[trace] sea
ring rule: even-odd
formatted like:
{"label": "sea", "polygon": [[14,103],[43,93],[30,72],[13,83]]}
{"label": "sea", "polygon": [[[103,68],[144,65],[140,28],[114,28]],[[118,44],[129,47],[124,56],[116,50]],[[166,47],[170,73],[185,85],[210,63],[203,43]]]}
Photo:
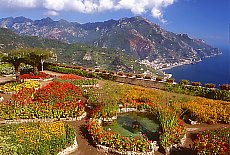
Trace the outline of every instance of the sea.
{"label": "sea", "polygon": [[174,78],[176,82],[178,82],[182,79],[185,79],[190,81],[190,82],[194,81],[195,82],[201,82],[203,86],[206,83],[212,83],[217,85],[215,86],[218,86],[224,84],[230,84],[230,48],[228,47],[223,47],[225,48],[220,48],[222,55],[220,55],[213,57],[205,59],[198,63],[180,66],[166,70],[165,69],[165,73],[172,74],[172,78]]}

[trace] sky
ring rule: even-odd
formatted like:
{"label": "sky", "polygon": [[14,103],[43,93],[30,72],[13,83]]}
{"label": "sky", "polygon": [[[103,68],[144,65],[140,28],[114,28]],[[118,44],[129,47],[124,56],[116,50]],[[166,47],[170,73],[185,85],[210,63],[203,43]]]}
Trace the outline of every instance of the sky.
{"label": "sky", "polygon": [[35,20],[50,17],[54,20],[64,19],[68,21],[82,23],[104,21],[112,19],[116,20],[125,17],[142,16],[159,25],[166,30],[177,33],[187,33],[190,37],[202,39],[209,44],[216,47],[229,46],[230,26],[230,4],[229,0],[0,0],[0,18],[23,16]]}

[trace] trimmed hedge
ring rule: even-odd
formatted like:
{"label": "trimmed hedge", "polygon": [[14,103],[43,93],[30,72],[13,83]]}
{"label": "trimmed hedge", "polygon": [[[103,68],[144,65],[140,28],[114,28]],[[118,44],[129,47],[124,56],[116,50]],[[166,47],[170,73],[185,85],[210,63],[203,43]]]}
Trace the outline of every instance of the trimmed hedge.
{"label": "trimmed hedge", "polygon": [[198,86],[193,86],[181,84],[174,84],[166,83],[165,86],[164,90],[166,91],[178,93],[189,95],[198,96],[207,98],[211,99],[227,101],[230,101],[230,91],[228,90],[211,89]]}
{"label": "trimmed hedge", "polygon": [[116,77],[110,74],[103,73],[99,72],[89,72],[85,70],[77,69],[76,67],[68,68],[64,67],[66,66],[55,66],[49,65],[47,69],[51,71],[54,71],[59,73],[70,74],[74,74],[85,77],[92,78],[96,78],[100,79],[101,78],[107,80],[115,80]]}

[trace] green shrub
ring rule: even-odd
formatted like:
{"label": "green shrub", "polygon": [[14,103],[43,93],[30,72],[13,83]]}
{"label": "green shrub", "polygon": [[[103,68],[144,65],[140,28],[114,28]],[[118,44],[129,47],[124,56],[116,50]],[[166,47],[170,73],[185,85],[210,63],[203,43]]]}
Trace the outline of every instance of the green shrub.
{"label": "green shrub", "polygon": [[[69,82],[71,83],[78,86],[87,85],[93,85],[98,84],[98,80],[93,79],[89,79],[85,80],[86,79],[82,80],[73,80]],[[57,80],[63,82],[67,81],[69,80]]]}
{"label": "green shrub", "polygon": [[188,95],[199,96],[203,97],[217,100],[230,101],[230,91],[228,90],[211,89],[207,89],[202,87],[194,87],[186,85],[176,84],[166,83],[164,89],[165,90],[171,92],[184,94]]}
{"label": "green shrub", "polygon": [[9,64],[5,63],[1,63],[0,66],[0,73],[1,75],[5,75],[14,74],[15,72],[15,70],[13,66]]}

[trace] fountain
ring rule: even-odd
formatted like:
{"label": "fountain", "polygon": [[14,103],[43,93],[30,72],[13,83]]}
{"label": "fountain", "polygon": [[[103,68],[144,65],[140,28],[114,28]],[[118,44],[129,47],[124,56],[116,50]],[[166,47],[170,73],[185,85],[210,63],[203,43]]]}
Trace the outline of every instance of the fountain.
{"label": "fountain", "polygon": [[156,117],[146,112],[127,112],[129,113],[124,113],[120,114],[117,116],[117,120],[113,122],[107,123],[103,125],[106,130],[111,129],[109,130],[114,131],[120,134],[120,135],[130,137],[130,136],[135,137],[139,136],[140,134],[144,134],[151,140],[158,140],[159,136],[159,122],[156,118]]}
{"label": "fountain", "polygon": [[136,120],[132,122],[132,128],[135,129],[139,129],[140,127],[140,123]]}

